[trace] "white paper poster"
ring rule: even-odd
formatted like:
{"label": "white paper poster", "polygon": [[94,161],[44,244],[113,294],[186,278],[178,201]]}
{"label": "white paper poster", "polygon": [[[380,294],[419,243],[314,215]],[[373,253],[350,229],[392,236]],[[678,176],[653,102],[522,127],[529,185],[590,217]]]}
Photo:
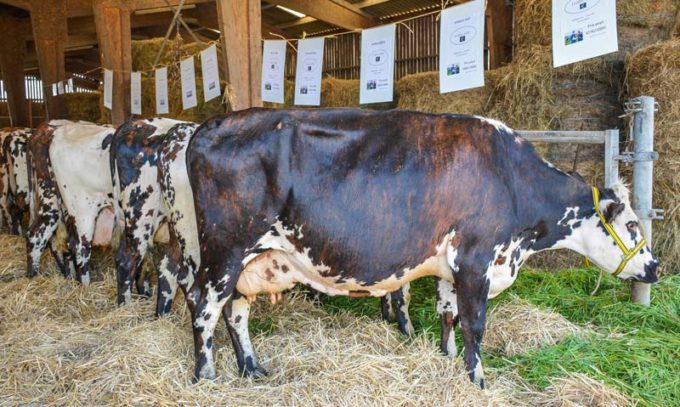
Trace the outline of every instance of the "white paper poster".
{"label": "white paper poster", "polygon": [[444,93],[484,86],[484,38],[485,0],[476,0],[446,9],[441,13],[439,83],[440,93]]}
{"label": "white paper poster", "polygon": [[72,78],[69,78],[67,82],[67,91],[71,92],[75,92],[74,82]]}
{"label": "white paper poster", "polygon": [[112,110],[112,101],[113,79],[113,71],[105,69],[104,72],[104,89],[103,102],[105,107]]}
{"label": "white paper poster", "polygon": [[52,86],[52,96],[57,96],[58,94],[58,85],[55,83],[53,83]]}
{"label": "white paper poster", "polygon": [[553,59],[554,67],[560,66],[618,51],[616,15],[616,0],[552,0],[552,25]]}
{"label": "white paper poster", "polygon": [[375,28],[362,31],[361,40],[360,103],[364,104],[368,103],[391,102],[393,98],[394,66],[394,51],[396,24],[391,24]]}
{"label": "white paper poster", "polygon": [[169,114],[168,86],[167,73],[167,68],[164,67],[156,69],[155,74],[155,85],[156,107],[156,113],[160,115],[161,114]]}
{"label": "white paper poster", "polygon": [[280,103],[284,103],[284,73],[286,49],[286,40],[264,40],[263,53],[262,80],[261,88],[262,100],[266,102]]}
{"label": "white paper poster", "polygon": [[324,47],[324,37],[318,37],[318,38],[299,40],[298,44],[295,86],[295,105],[320,106],[321,87]]}
{"label": "white paper poster", "polygon": [[196,86],[195,75],[195,68],[194,59],[193,56],[181,61],[180,65],[181,79],[182,101],[184,110],[197,106]]}
{"label": "white paper poster", "polygon": [[61,95],[65,94],[65,85],[63,81],[59,81],[57,85],[57,92],[60,96]]}
{"label": "white paper poster", "polygon": [[217,57],[216,47],[214,44],[201,52],[201,62],[204,96],[206,102],[220,96],[221,95],[219,73],[219,67]]}
{"label": "white paper poster", "polygon": [[135,115],[142,115],[142,105],[141,78],[141,72],[131,72],[131,113]]}

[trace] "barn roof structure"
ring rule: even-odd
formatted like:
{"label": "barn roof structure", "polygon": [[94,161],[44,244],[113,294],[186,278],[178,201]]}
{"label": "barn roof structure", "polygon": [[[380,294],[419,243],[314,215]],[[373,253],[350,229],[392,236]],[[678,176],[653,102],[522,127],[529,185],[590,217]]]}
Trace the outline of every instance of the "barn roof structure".
{"label": "barn roof structure", "polygon": [[[131,71],[130,40],[164,37],[179,6],[185,24],[177,29],[183,38],[209,42],[221,39],[224,49],[226,75],[235,86],[237,108],[257,104],[252,95],[254,84],[258,80],[261,39],[294,39],[335,34],[368,28],[436,11],[466,0],[187,0],[0,0],[0,17],[4,40],[0,52],[5,55],[2,69],[9,98],[20,98],[24,92],[16,89],[23,74],[35,74],[47,85],[74,76],[80,86],[96,88],[102,73],[96,69],[104,65],[122,72]],[[505,0],[490,0],[487,15],[501,16],[508,22],[511,9]],[[501,46],[490,49],[506,50],[511,47],[511,33],[509,23],[507,32],[489,36]],[[49,103],[50,95],[46,95],[52,118],[59,116],[59,103]],[[129,88],[129,78],[114,78],[115,87]]]}

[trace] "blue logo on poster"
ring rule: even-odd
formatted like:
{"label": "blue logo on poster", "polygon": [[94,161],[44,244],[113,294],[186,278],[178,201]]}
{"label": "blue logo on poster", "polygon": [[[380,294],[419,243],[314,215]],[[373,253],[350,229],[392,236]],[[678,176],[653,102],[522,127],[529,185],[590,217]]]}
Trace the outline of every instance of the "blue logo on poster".
{"label": "blue logo on poster", "polygon": [[475,27],[471,26],[465,26],[458,29],[451,34],[449,41],[454,45],[458,46],[466,44],[470,42],[475,37],[477,33]]}

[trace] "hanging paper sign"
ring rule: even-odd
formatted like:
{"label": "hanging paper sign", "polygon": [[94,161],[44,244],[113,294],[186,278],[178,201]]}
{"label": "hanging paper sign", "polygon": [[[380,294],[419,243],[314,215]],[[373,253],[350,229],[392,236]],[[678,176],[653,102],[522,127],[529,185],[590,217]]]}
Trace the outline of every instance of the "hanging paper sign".
{"label": "hanging paper sign", "polygon": [[485,0],[476,0],[453,7],[445,9],[441,14],[440,39],[440,53],[439,76],[440,93],[444,93],[484,86],[484,40]]}
{"label": "hanging paper sign", "polygon": [[393,24],[362,31],[361,39],[360,104],[384,102],[391,102],[393,98],[394,66],[394,50],[396,25]]}
{"label": "hanging paper sign", "polygon": [[141,87],[141,72],[131,72],[131,113],[135,115],[142,115],[142,103],[141,96],[142,98]]}
{"label": "hanging paper sign", "polygon": [[278,103],[284,103],[284,72],[286,52],[286,40],[265,40],[263,48],[263,60],[261,86],[262,100],[267,102]]}
{"label": "hanging paper sign", "polygon": [[53,83],[52,86],[52,96],[57,96],[58,94],[58,87],[56,83]]}
{"label": "hanging paper sign", "polygon": [[167,68],[162,68],[156,69],[155,74],[155,85],[156,107],[156,113],[160,115],[161,114],[169,114],[168,86],[167,73]]}
{"label": "hanging paper sign", "polygon": [[221,95],[219,73],[219,69],[217,57],[216,47],[214,44],[201,52],[201,61],[203,84],[204,94],[204,98],[206,102],[220,96]]}
{"label": "hanging paper sign", "polygon": [[182,97],[183,109],[185,110],[197,106],[195,71],[194,59],[193,56],[181,61],[180,65]]}
{"label": "hanging paper sign", "polygon": [[60,96],[61,95],[65,94],[65,85],[63,81],[59,81],[57,85],[57,92]]}
{"label": "hanging paper sign", "polygon": [[616,0],[552,0],[552,26],[553,60],[554,67],[557,67],[602,55],[618,51],[617,27],[616,18]]}
{"label": "hanging paper sign", "polygon": [[74,85],[73,78],[69,78],[67,84],[67,90],[71,92],[75,92],[75,89]]}
{"label": "hanging paper sign", "polygon": [[109,109],[112,109],[112,101],[113,79],[113,71],[104,69],[104,94],[103,98],[104,100],[104,106]]}
{"label": "hanging paper sign", "polygon": [[298,48],[295,87],[295,105],[303,105],[320,106],[320,100],[324,46],[324,37],[312,38],[314,39],[298,40]]}

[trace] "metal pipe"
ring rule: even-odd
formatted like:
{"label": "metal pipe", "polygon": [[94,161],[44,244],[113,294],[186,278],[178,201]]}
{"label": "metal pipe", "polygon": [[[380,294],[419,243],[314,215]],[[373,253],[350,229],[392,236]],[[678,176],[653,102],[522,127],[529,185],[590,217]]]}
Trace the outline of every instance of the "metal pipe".
{"label": "metal pipe", "polygon": [[[653,160],[640,158],[634,161],[633,176],[633,207],[641,222],[648,244],[652,246],[652,220],[654,216],[652,212]],[[639,104],[639,109],[634,116],[634,146],[635,158],[654,151],[654,119],[655,101],[653,97],[642,96],[635,99]],[[651,288],[649,284],[634,282],[631,286],[631,296],[634,303],[645,305],[650,305]]]}

